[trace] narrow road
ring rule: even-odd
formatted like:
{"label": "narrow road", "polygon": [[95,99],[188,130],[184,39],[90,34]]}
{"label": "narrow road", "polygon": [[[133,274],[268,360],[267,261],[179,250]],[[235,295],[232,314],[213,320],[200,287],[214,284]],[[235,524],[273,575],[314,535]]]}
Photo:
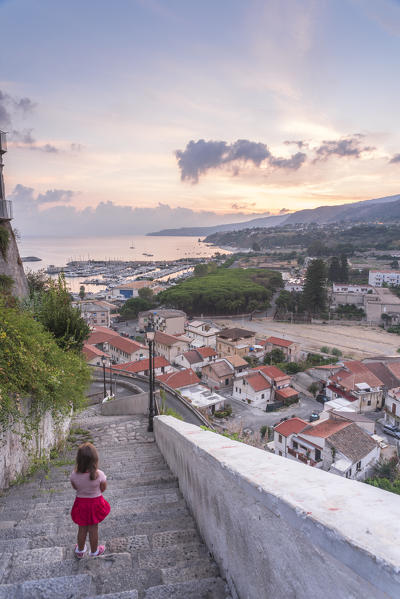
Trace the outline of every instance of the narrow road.
{"label": "narrow road", "polygon": [[[187,406],[173,395],[173,394],[166,391],[166,407],[172,409],[181,416],[184,421],[201,427],[204,424],[202,420],[195,415]],[[143,392],[149,392],[149,383],[130,376],[119,373],[116,385],[116,397],[124,397],[132,395],[132,391],[123,386],[118,383],[118,380],[124,379],[135,384],[143,390]],[[99,380],[92,382],[91,391],[92,393],[103,390],[103,382]],[[109,388],[109,383],[107,380],[106,385],[107,391]],[[115,389],[114,382],[113,383],[113,390]]]}

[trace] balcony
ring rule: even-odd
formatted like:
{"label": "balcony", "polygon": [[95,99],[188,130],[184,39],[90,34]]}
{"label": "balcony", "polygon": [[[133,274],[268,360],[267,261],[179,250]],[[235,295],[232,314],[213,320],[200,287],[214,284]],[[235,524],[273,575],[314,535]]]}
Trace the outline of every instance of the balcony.
{"label": "balcony", "polygon": [[327,473],[316,468],[304,468],[303,464],[248,446],[167,416],[156,417],[154,425],[156,441],[166,461],[179,480],[179,487],[188,503],[200,533],[231,587],[241,599],[272,597],[276,599],[322,597],[329,599],[351,597],[358,599],[385,597],[394,599],[400,597],[400,523],[398,516],[400,501],[398,496],[374,487]]}
{"label": "balcony", "polygon": [[4,132],[0,131],[0,154],[7,152],[7,144],[6,135]]}
{"label": "balcony", "polygon": [[11,220],[13,217],[12,202],[8,200],[0,200],[0,220]]}

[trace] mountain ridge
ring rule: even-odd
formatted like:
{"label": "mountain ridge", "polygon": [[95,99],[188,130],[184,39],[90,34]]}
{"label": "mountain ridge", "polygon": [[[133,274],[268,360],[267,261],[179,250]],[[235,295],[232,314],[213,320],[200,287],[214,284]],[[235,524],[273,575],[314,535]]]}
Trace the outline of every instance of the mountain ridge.
{"label": "mountain ridge", "polygon": [[307,224],[314,222],[321,224],[327,224],[342,221],[363,221],[382,219],[386,221],[393,218],[400,219],[400,193],[395,195],[358,201],[353,203],[330,206],[321,206],[311,209],[305,209],[286,215],[281,215],[261,217],[238,223],[230,223],[205,227],[185,227],[174,229],[165,229],[160,231],[147,233],[147,236],[207,236],[214,233],[260,227],[273,227],[286,224]]}

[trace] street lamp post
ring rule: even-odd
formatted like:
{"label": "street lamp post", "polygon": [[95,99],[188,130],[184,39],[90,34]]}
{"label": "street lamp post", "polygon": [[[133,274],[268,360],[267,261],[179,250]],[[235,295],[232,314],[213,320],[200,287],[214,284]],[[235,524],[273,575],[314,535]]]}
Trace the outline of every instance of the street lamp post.
{"label": "street lamp post", "polygon": [[107,395],[106,386],[106,376],[105,369],[106,359],[104,355],[101,358],[103,370],[103,379],[104,395],[104,399]]}
{"label": "street lamp post", "polygon": [[151,316],[148,321],[146,336],[149,348],[149,413],[148,432],[153,432],[153,421],[155,412],[154,405],[154,340],[155,338],[154,321]]}
{"label": "street lamp post", "polygon": [[110,396],[111,398],[113,394],[112,391],[112,366],[111,357],[109,360],[110,375],[109,379],[110,389]]}

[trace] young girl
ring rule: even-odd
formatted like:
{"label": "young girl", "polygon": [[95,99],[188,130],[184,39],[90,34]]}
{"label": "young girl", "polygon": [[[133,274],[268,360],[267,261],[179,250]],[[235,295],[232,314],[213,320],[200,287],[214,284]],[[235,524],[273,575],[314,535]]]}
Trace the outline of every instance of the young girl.
{"label": "young girl", "polygon": [[70,477],[72,487],[77,491],[76,498],[71,511],[71,519],[79,526],[75,554],[78,559],[82,559],[87,552],[86,539],[88,532],[91,550],[90,556],[95,557],[103,554],[105,550],[104,545],[98,545],[98,524],[110,513],[110,505],[103,497],[102,493],[107,489],[106,475],[98,467],[98,452],[92,443],[86,442],[79,446],[76,459],[76,466]]}

